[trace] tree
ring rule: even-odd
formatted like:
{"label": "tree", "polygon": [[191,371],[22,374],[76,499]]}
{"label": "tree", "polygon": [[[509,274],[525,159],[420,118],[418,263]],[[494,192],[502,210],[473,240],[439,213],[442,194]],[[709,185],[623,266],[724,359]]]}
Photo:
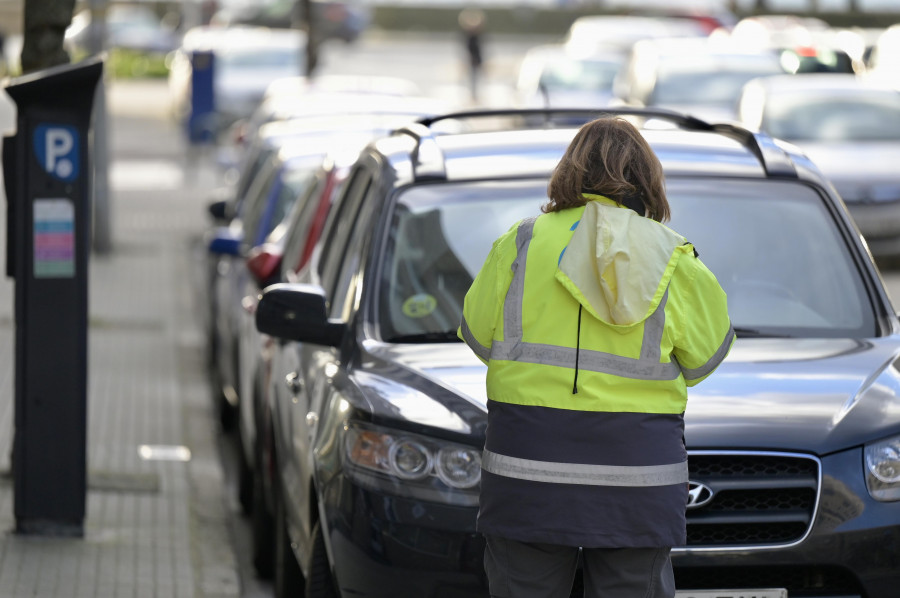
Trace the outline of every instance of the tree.
{"label": "tree", "polygon": [[22,0],[24,4],[24,32],[21,58],[22,72],[26,73],[68,63],[71,59],[63,46],[65,31],[71,22],[74,10],[75,0]]}

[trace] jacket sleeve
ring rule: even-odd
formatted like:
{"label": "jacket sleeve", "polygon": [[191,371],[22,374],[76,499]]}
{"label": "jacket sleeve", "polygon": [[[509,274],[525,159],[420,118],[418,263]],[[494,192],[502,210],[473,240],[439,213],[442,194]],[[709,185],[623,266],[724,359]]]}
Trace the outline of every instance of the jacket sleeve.
{"label": "jacket sleeve", "polygon": [[713,274],[699,259],[693,256],[687,256],[680,261],[678,268],[685,277],[680,276],[670,288],[676,302],[679,321],[676,327],[678,331],[675,341],[674,355],[681,367],[687,387],[693,386],[704,380],[722,363],[734,343],[735,335],[728,312],[726,295]]}
{"label": "jacket sleeve", "polygon": [[469,347],[481,361],[487,364],[490,358],[491,347],[495,332],[498,315],[502,308],[502,296],[500,292],[500,282],[499,278],[501,257],[501,246],[505,236],[495,241],[487,258],[466,294],[464,302],[462,319],[457,334]]}

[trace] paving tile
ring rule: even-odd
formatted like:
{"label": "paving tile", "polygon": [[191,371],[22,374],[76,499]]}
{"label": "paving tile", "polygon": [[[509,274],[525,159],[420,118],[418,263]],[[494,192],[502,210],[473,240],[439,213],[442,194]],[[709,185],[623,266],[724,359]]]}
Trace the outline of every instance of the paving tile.
{"label": "paving tile", "polygon": [[[113,248],[109,255],[91,255],[89,267],[89,298],[87,462],[88,482],[84,538],[58,538],[15,535],[14,481],[8,476],[15,416],[13,280],[0,277],[0,396],[10,398],[0,402],[0,520],[0,597],[178,598],[229,598],[241,596],[237,562],[229,537],[227,500],[215,439],[215,424],[202,370],[180,367],[183,359],[201,355],[203,335],[193,317],[189,259],[205,224],[204,205],[212,175],[168,177],[179,185],[161,190],[147,189],[138,173],[169,172],[182,168],[180,131],[170,122],[139,115],[131,104],[126,115],[110,114],[111,157],[126,164],[119,172],[133,173],[133,180],[110,189]],[[147,461],[140,456],[139,445],[191,446],[192,462]],[[165,96],[165,82],[140,83],[141,89],[132,95],[151,105]],[[0,208],[0,247],[5,247],[6,211]],[[203,500],[202,520],[193,504]]]}

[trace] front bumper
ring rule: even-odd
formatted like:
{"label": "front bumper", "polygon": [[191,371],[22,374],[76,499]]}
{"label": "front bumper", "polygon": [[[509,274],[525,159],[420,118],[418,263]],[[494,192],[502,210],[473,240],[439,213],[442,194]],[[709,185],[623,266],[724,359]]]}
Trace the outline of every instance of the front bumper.
{"label": "front bumper", "polygon": [[895,598],[900,590],[900,555],[896,549],[900,544],[900,502],[877,502],[869,496],[863,477],[863,457],[861,448],[821,458],[822,482],[817,513],[809,534],[802,542],[792,546],[750,549],[675,551],[673,555],[677,588],[682,589],[721,589],[786,588],[790,598]]}
{"label": "front bumper", "polygon": [[322,496],[326,524],[326,534],[336,578],[342,595],[376,597],[414,596],[424,598],[475,598],[489,595],[483,568],[484,539],[474,531],[477,508],[445,505],[383,494],[356,486],[341,474],[331,480]]}
{"label": "front bumper", "polygon": [[[822,484],[815,519],[809,534],[802,542],[785,546],[685,550],[676,548],[672,555],[678,590],[721,589],[787,588],[790,598],[897,598],[900,583],[900,503],[877,502],[869,496],[862,474],[862,449],[857,449],[822,458]],[[331,556],[340,590],[347,596],[487,597],[488,593],[483,567],[484,539],[475,532],[476,508],[445,505],[388,495],[360,488],[338,473],[326,486],[322,501]]]}

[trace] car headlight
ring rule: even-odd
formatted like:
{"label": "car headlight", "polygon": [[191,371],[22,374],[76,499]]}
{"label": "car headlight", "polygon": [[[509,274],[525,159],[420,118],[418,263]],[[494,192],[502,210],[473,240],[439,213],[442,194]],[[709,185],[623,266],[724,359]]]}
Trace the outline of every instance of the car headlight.
{"label": "car headlight", "polygon": [[900,435],[892,438],[866,445],[864,450],[866,470],[866,483],[871,496],[877,500],[884,501],[895,501],[900,500]]}
{"label": "car headlight", "polygon": [[345,429],[344,458],[346,475],[362,486],[373,490],[431,501],[470,506],[477,505],[479,484],[481,477],[481,450],[473,447],[411,433],[358,423],[348,423]]}

